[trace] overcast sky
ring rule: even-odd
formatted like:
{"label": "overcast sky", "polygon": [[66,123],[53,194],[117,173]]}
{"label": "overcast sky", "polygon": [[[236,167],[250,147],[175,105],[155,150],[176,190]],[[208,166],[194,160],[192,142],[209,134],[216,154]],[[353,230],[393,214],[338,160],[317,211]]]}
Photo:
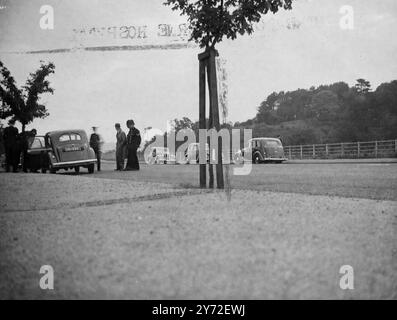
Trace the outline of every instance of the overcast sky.
{"label": "overcast sky", "polygon": [[[50,130],[72,128],[84,128],[89,132],[91,125],[98,125],[107,143],[115,140],[113,126],[115,122],[125,123],[126,119],[133,118],[140,130],[149,126],[165,130],[167,120],[187,116],[194,120],[198,120],[198,64],[197,55],[200,51],[198,47],[169,50],[105,51],[92,52],[80,51],[33,54],[15,52],[97,46],[148,45],[183,43],[185,38],[176,36],[164,37],[159,36],[164,30],[159,28],[158,24],[172,24],[175,28],[186,20],[162,4],[163,0],[66,0],[29,0],[0,0],[0,58],[11,71],[21,86],[29,73],[37,68],[40,60],[53,61],[56,66],[56,73],[50,78],[56,94],[43,97],[51,116],[43,120],[36,120],[29,128],[36,127],[41,134]],[[227,62],[229,93],[229,121],[245,121],[255,116],[258,105],[273,91],[290,90],[341,81],[353,84],[358,77],[368,79],[375,87],[381,83],[397,79],[397,38],[394,33],[397,28],[397,1],[393,0],[296,0],[291,11],[265,16],[255,35],[241,37],[235,41],[225,41],[217,47],[220,54]],[[54,8],[54,30],[41,30],[39,23],[41,16],[40,7],[47,4]],[[339,23],[342,16],[340,9],[344,4],[354,8],[354,30],[343,30]],[[145,39],[134,36],[140,26],[146,26]],[[134,26],[127,39],[121,32],[123,26]],[[88,34],[88,29],[95,27],[103,33]],[[87,32],[77,34],[73,29]]]}

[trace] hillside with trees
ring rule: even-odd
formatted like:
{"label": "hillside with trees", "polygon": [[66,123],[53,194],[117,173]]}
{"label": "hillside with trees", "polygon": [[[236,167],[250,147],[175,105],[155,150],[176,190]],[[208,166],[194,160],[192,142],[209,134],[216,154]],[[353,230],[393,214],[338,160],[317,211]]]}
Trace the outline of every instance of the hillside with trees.
{"label": "hillside with trees", "polygon": [[397,80],[382,84],[373,91],[370,82],[364,79],[358,79],[356,84],[352,87],[342,81],[332,84],[285,92],[273,92],[259,105],[256,117],[243,122],[234,124],[234,128],[253,128],[253,137],[264,136],[282,136],[285,145],[341,142],[374,140],[391,139],[397,139]]}

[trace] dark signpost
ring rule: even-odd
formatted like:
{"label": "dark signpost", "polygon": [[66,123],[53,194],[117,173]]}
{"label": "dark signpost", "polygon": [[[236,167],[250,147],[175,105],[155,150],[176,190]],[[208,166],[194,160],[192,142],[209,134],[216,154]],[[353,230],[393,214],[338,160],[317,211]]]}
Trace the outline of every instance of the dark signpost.
{"label": "dark signpost", "polygon": [[[209,48],[208,50],[198,55],[200,65],[199,66],[199,90],[200,94],[199,99],[199,104],[200,108],[199,113],[199,129],[206,129],[206,84],[206,74],[208,79],[209,99],[210,104],[209,111],[209,123],[208,125],[209,129],[214,129],[218,132],[220,129],[217,82],[216,66],[215,59],[217,55],[217,51],[213,48]],[[222,145],[218,143],[218,157],[216,165],[216,179],[218,188],[223,189],[224,187],[222,155]],[[206,186],[206,164],[200,161],[200,187],[205,188]],[[209,169],[209,187],[213,189],[214,185],[213,165],[210,160]],[[206,155],[205,143],[200,140],[200,155]],[[210,149],[210,159],[212,159],[212,149]]]}

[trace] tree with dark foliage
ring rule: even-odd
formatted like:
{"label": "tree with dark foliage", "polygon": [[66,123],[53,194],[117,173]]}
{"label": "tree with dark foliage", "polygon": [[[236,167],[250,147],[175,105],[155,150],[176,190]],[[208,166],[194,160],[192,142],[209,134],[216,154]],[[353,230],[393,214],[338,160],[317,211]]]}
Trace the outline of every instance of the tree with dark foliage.
{"label": "tree with dark foliage", "polygon": [[46,118],[49,114],[45,106],[39,102],[41,93],[49,93],[53,94],[54,90],[50,86],[50,84],[47,78],[50,74],[54,73],[55,67],[53,63],[47,63],[41,62],[39,69],[29,75],[25,85],[20,90],[17,86],[15,80],[11,75],[10,71],[6,68],[2,62],[0,61],[0,116],[1,120],[10,117],[22,124],[22,132],[24,132],[26,126],[36,118]]}
{"label": "tree with dark foliage", "polygon": [[224,37],[234,40],[238,35],[251,34],[254,30],[254,24],[260,21],[262,15],[269,13],[276,13],[281,8],[288,10],[292,8],[292,0],[195,0],[167,0],[165,4],[171,6],[173,10],[179,10],[182,15],[188,16],[189,28],[191,31],[191,39],[200,45],[201,48],[214,48],[217,43],[221,42]]}
{"label": "tree with dark foliage", "polygon": [[370,82],[364,79],[360,78],[361,79],[357,79],[357,83],[356,83],[355,87],[358,93],[366,94],[367,93],[371,91],[371,86]]}

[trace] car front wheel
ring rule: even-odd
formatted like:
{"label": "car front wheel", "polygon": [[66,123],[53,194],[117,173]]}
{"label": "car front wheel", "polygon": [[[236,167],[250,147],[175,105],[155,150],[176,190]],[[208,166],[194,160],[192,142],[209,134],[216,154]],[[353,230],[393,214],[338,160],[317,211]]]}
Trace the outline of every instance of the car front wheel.
{"label": "car front wheel", "polygon": [[94,164],[90,164],[88,167],[88,171],[90,174],[94,173],[95,164],[94,166]]}
{"label": "car front wheel", "polygon": [[259,154],[255,154],[253,158],[253,163],[255,164],[259,164],[261,159],[260,158]]}

